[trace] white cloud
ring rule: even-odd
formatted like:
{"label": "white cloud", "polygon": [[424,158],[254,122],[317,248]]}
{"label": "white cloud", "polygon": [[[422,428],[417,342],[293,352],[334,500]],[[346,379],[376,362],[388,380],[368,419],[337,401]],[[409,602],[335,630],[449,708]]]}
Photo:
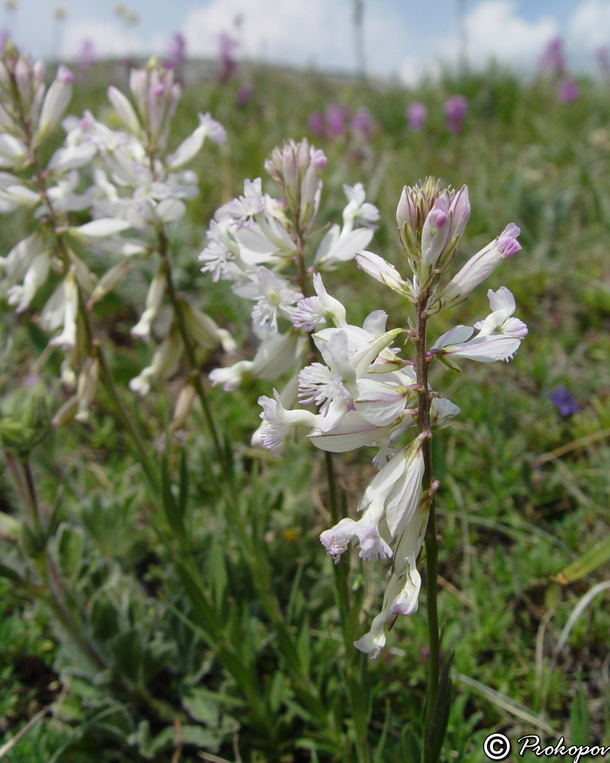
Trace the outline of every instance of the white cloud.
{"label": "white cloud", "polygon": [[[535,66],[548,41],[559,33],[558,21],[549,16],[531,22],[519,15],[516,0],[483,0],[470,11],[465,20],[468,59],[470,63],[477,67],[486,65],[492,59],[522,71]],[[425,55],[420,57],[419,74],[425,70],[434,76],[440,72],[439,64],[455,65],[458,59],[459,47],[457,35],[429,41]],[[416,76],[412,59],[406,59],[401,68],[401,73],[406,84],[411,84]]]}
{"label": "white cloud", "polygon": [[271,6],[268,0],[212,0],[207,5],[189,10],[181,30],[186,38],[190,55],[216,56],[218,52],[218,35],[224,32],[234,33],[236,19],[241,17],[242,23],[240,35],[243,41],[243,51],[248,55],[272,61],[302,64],[314,63],[320,66],[345,66],[352,56],[351,1],[339,0],[332,4],[325,0],[276,0]]}
{"label": "white cloud", "polygon": [[568,35],[572,44],[581,49],[592,50],[599,46],[610,42],[610,4],[601,0],[587,0],[579,5],[570,20]]}
{"label": "white cloud", "polygon": [[96,55],[100,57],[122,57],[132,55],[139,55],[148,52],[149,48],[144,46],[133,30],[128,30],[115,23],[91,20],[68,20],[63,31],[60,55],[62,59],[69,60],[77,58],[84,40],[92,40]]}
{"label": "white cloud", "polygon": [[469,54],[474,63],[485,63],[492,57],[503,63],[517,64],[522,68],[537,61],[548,41],[560,32],[556,20],[550,17],[542,18],[536,21],[529,21],[518,15],[515,0],[485,0],[467,16],[466,26],[468,38]]}

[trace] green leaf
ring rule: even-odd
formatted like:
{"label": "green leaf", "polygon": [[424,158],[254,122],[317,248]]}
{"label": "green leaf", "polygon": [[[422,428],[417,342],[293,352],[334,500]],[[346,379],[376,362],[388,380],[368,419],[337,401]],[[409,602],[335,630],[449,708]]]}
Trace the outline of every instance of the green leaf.
{"label": "green leaf", "polygon": [[180,466],[180,480],[179,491],[178,508],[181,520],[183,521],[188,503],[189,495],[189,476],[188,463],[185,450],[181,451]]}
{"label": "green leaf", "polygon": [[415,731],[411,728],[405,727],[402,734],[402,740],[403,756],[405,763],[422,763],[422,755],[420,741]]}
{"label": "green leaf", "polygon": [[558,574],[554,579],[561,584],[567,584],[575,581],[589,574],[610,560],[610,535],[589,549],[576,560],[562,570]]}
{"label": "green leaf", "polygon": [[450,675],[451,667],[455,653],[452,653],[444,667],[440,679],[435,703],[430,717],[426,735],[426,742],[424,752],[424,763],[438,763],[446,733],[450,711],[452,695],[452,683]]}
{"label": "green leaf", "polygon": [[311,642],[309,626],[307,619],[305,619],[301,626],[300,632],[297,638],[297,650],[301,665],[305,673],[309,674],[311,659]]}
{"label": "green leaf", "polygon": [[83,538],[81,532],[65,523],[62,523],[58,536],[58,547],[59,563],[62,574],[68,579],[72,579],[76,577],[80,567],[83,553]]}
{"label": "green leaf", "polygon": [[197,688],[193,688],[187,695],[183,697],[182,702],[189,715],[196,721],[215,728],[219,725],[220,715],[219,708],[208,691],[201,691]]}
{"label": "green leaf", "polygon": [[183,517],[179,505],[176,501],[172,492],[167,453],[165,452],[162,457],[161,462],[161,486],[163,509],[171,529],[177,534],[184,535],[185,531],[183,523]]}
{"label": "green leaf", "polygon": [[18,583],[22,583],[24,582],[18,573],[13,569],[2,563],[0,563],[0,578],[4,578],[12,581]]}
{"label": "green leaf", "polygon": [[21,528],[21,540],[24,551],[27,556],[33,559],[37,559],[43,555],[46,549],[46,539],[40,534],[35,532],[24,522]]}
{"label": "green leaf", "polygon": [[19,537],[21,530],[21,522],[17,519],[6,513],[0,511],[0,529],[7,535],[9,535],[16,539]]}
{"label": "green leaf", "polygon": [[109,640],[119,632],[119,616],[115,607],[104,591],[98,593],[93,600],[91,607],[91,624],[96,638],[105,641]]}
{"label": "green leaf", "polygon": [[213,542],[209,555],[209,562],[208,569],[212,577],[212,581],[214,590],[214,597],[217,611],[222,611],[228,579],[224,553],[221,547],[220,542],[216,536]]}
{"label": "green leaf", "polygon": [[589,745],[591,739],[590,718],[588,707],[587,699],[581,684],[579,684],[579,690],[577,695],[575,695],[572,701],[570,713],[570,743],[579,746]]}

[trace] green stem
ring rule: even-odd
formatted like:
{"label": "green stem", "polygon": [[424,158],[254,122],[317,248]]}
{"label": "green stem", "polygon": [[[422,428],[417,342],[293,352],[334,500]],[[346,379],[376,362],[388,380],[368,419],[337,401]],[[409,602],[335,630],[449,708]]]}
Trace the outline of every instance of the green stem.
{"label": "green stem", "polygon": [[[438,569],[438,546],[436,530],[435,503],[433,496],[430,504],[427,529],[425,538],[426,554],[426,577],[427,611],[430,657],[430,667],[425,728],[428,728],[433,714],[438,690],[440,674],[440,638],[438,620],[437,589]],[[417,416],[419,433],[431,432],[431,422],[430,418],[431,398],[428,386],[428,364],[426,341],[426,330],[428,317],[426,311],[429,295],[425,290],[420,296],[417,305],[417,318],[415,342],[416,346],[416,368],[419,399]],[[422,485],[424,491],[429,490],[434,480],[431,451],[431,436],[423,440],[422,449],[425,470]]]}
{"label": "green stem", "polygon": [[222,447],[207,394],[203,385],[201,377],[201,370],[197,362],[195,350],[190,336],[181,302],[177,294],[173,276],[173,265],[167,236],[162,226],[157,232],[160,255],[164,264],[169,298],[172,304],[178,327],[184,346],[188,365],[193,379],[197,395],[201,403],[204,415],[213,443],[216,454],[232,492],[236,499],[233,473],[226,459],[226,455]]}
{"label": "green stem", "polygon": [[[60,221],[48,195],[47,182],[38,158],[30,125],[24,112],[19,96],[19,92],[15,83],[14,88],[24,131],[29,151],[29,157],[34,173],[40,195],[48,215],[48,223],[54,237],[59,255],[67,271],[71,267],[70,256],[61,231],[63,227]],[[143,469],[154,490],[158,490],[157,472],[140,433],[135,423],[123,403],[116,387],[109,364],[102,347],[98,344],[96,348],[102,374],[102,379],[115,405],[120,419],[131,435],[137,448]],[[85,327],[86,339],[91,352],[94,347],[94,335],[85,301],[80,288],[78,286],[79,311]]]}
{"label": "green stem", "polygon": [[[367,699],[364,689],[368,682],[362,681],[358,664],[361,660],[361,656],[354,646],[354,636],[352,626],[352,608],[348,581],[349,563],[333,564],[333,578],[335,597],[339,611],[346,658],[346,686],[351,707],[356,735],[356,750],[358,763],[369,763],[370,757],[367,739]],[[340,514],[338,490],[332,453],[325,451],[324,453],[331,519],[333,526],[339,522]],[[299,286],[304,297],[309,296],[310,291],[305,262],[304,246],[305,240],[297,215],[293,239],[296,247],[296,258]],[[313,357],[319,357],[319,352],[310,333],[309,342]],[[366,676],[367,663],[363,663],[362,671]]]}
{"label": "green stem", "polygon": [[255,533],[251,534],[245,531],[239,506],[239,501],[233,473],[220,442],[210,404],[202,382],[200,369],[197,363],[195,351],[188,329],[182,305],[175,288],[169,243],[164,230],[158,230],[159,252],[166,269],[166,274],[168,293],[176,318],[179,331],[184,344],[187,361],[212,439],[215,451],[223,472],[228,490],[228,517],[242,549],[246,561],[252,572],[252,576],[264,609],[276,632],[281,651],[285,659],[292,678],[296,685],[301,699],[307,706],[309,710],[325,721],[329,722],[329,716],[324,707],[318,691],[302,664],[294,638],[286,624],[272,586],[271,572],[265,551],[259,544]]}

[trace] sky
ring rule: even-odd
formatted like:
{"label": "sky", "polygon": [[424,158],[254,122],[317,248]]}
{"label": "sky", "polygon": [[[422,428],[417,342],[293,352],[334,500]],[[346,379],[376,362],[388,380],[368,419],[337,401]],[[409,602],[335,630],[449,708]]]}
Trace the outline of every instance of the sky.
{"label": "sky", "polygon": [[[240,41],[239,56],[295,66],[307,65],[326,70],[353,71],[357,68],[352,18],[354,0],[161,0],[130,0],[123,4],[138,15],[138,22],[128,26],[116,12],[116,0],[19,0],[16,11],[6,11],[5,0],[0,0],[0,26],[7,26],[19,45],[34,55],[75,59],[84,40],[91,40],[99,56],[145,55],[165,52],[172,34],[180,31],[186,38],[189,56],[217,57],[219,35],[226,31]],[[577,72],[594,70],[595,49],[610,42],[610,0],[364,0],[364,43],[367,73],[374,75],[399,77],[406,85],[414,84],[423,72],[436,72],[441,64],[450,66],[459,58],[459,29],[457,8],[462,6],[468,57],[473,66],[483,65],[492,58],[524,73],[533,72],[547,42],[558,34],[564,38],[571,67]],[[53,15],[58,5],[65,9],[65,19],[59,22]]]}

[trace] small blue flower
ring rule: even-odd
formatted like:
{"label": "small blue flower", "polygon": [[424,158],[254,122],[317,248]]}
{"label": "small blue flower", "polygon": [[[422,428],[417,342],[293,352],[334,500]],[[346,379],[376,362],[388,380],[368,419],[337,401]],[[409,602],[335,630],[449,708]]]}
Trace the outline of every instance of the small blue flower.
{"label": "small blue flower", "polygon": [[579,411],[579,407],[576,401],[565,385],[559,385],[550,395],[551,401],[562,416],[567,417]]}

